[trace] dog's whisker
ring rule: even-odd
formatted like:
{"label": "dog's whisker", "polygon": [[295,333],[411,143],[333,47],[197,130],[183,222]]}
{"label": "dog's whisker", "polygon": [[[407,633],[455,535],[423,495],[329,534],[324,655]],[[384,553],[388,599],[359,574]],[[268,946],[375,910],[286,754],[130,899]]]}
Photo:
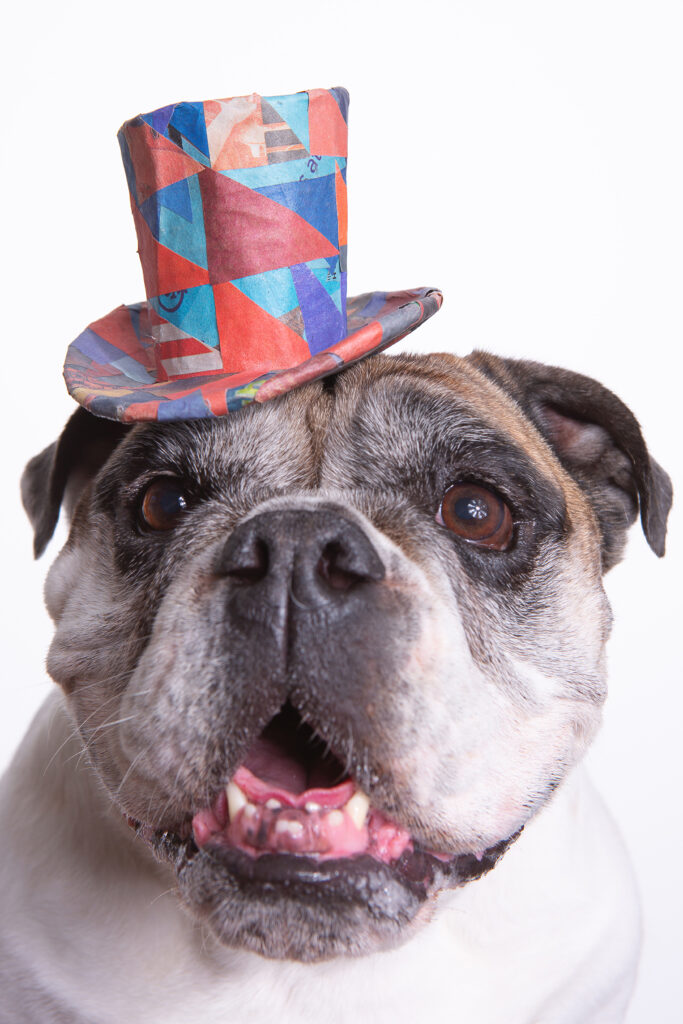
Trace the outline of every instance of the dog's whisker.
{"label": "dog's whisker", "polygon": [[90,731],[88,738],[90,740],[97,734],[104,730],[139,718],[139,713],[136,714],[117,719],[113,721],[109,721],[101,724]]}
{"label": "dog's whisker", "polygon": [[62,749],[68,744],[78,737],[82,737],[81,730],[93,716],[101,712],[104,706],[117,698],[118,695],[112,695],[112,697],[105,699],[104,704],[96,708],[81,722],[76,726],[71,731],[53,754],[43,770],[43,777],[47,772]]}
{"label": "dog's whisker", "polygon": [[153,744],[151,741],[146,748],[140,751],[131,762],[118,785],[114,795],[115,799],[119,798],[123,787],[127,779],[133,770],[138,760],[149,752]]}
{"label": "dog's whisker", "polygon": [[[186,753],[178,767],[173,785],[169,789],[171,794],[162,808],[157,812],[159,820],[163,820],[165,813],[176,798],[173,794],[174,794],[181,775],[187,764],[190,754]],[[148,804],[148,813],[151,813],[151,809]]]}
{"label": "dog's whisker", "polygon": [[170,895],[177,895],[177,886],[173,886],[168,889],[163,891],[158,894],[150,901],[149,906],[151,908],[158,902],[163,898]]}
{"label": "dog's whisker", "polygon": [[[133,636],[118,633],[110,637],[97,634],[97,650],[113,647],[133,651],[141,645],[154,637],[154,631]],[[61,646],[71,654],[76,655],[92,655],[92,648],[83,646],[83,636],[67,634],[61,641]]]}

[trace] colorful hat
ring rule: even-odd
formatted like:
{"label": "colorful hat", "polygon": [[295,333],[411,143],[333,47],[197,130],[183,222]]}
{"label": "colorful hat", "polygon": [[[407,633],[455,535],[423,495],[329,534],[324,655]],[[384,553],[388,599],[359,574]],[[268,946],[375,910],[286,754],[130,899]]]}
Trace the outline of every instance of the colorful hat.
{"label": "colorful hat", "polygon": [[147,297],[145,302],[119,307],[91,325],[68,347],[64,373],[69,393],[95,415],[125,421],[190,419],[224,415],[250,401],[263,402],[308,381],[320,378],[401,339],[439,309],[443,297],[437,289],[422,288],[398,292],[373,292],[347,299],[347,91],[340,88],[269,97],[253,95],[213,101],[174,104],[125,122],[118,135],[129,188]]}

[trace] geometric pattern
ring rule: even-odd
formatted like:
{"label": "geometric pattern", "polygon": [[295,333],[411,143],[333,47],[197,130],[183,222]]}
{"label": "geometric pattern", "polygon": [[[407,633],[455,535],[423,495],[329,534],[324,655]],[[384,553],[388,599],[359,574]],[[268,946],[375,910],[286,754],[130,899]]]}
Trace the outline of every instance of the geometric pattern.
{"label": "geometric pattern", "polygon": [[64,372],[71,394],[94,414],[122,420],[199,418],[224,414],[250,401],[262,401],[388,345],[410,331],[439,308],[442,296],[434,289],[369,294],[347,301],[347,140],[348,92],[340,88],[269,97],[251,96],[171,105],[125,122],[118,135],[130,196],[147,301],[119,308],[87,328],[69,347]]}
{"label": "geometric pattern", "polygon": [[[198,343],[191,354],[185,338],[179,348],[177,339],[165,333],[163,343],[154,345],[140,324],[155,313],[147,302],[120,307],[92,325],[70,346],[64,373],[71,396],[95,415],[123,421],[194,419],[225,415],[251,402],[265,402],[303,384],[319,379],[367,356],[381,351],[419,327],[442,306],[442,293],[436,289],[423,288],[391,293],[373,292],[348,299],[347,308],[349,332],[345,338],[321,352],[285,366],[276,351],[260,367],[216,372],[206,362],[206,349]],[[171,360],[184,359],[188,362],[176,367]],[[159,362],[166,373],[158,373]]]}

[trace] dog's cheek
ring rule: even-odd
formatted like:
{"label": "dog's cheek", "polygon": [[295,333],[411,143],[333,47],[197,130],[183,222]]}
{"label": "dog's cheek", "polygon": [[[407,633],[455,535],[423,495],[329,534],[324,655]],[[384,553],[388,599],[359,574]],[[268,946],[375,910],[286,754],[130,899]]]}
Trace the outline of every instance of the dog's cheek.
{"label": "dog's cheek", "polygon": [[54,623],[58,624],[64,613],[68,601],[80,577],[79,566],[80,559],[78,550],[70,550],[65,548],[60,553],[48,572],[44,587],[44,597],[47,610]]}
{"label": "dog's cheek", "polygon": [[[117,741],[124,768],[125,783],[116,795],[133,815],[145,817],[162,809],[171,817],[191,805],[196,808],[209,802],[217,787],[224,781],[225,761],[230,758],[231,744],[240,742],[233,724],[249,717],[244,707],[249,698],[238,685],[232,685],[233,676],[239,678],[240,651],[232,652],[226,636],[220,587],[208,581],[212,552],[209,548],[190,565],[182,567],[162,598],[146,646],[138,660],[121,701]],[[150,803],[150,785],[156,790]],[[280,707],[276,699],[271,714]]]}
{"label": "dog's cheek", "polygon": [[[571,560],[561,559],[569,578],[560,572],[559,592],[546,591],[543,616],[525,621],[525,602],[487,592],[460,570],[446,573],[436,565],[424,564],[419,637],[401,671],[401,681],[396,690],[403,729],[395,745],[395,755],[385,765],[386,775],[394,781],[397,803],[414,832],[430,847],[446,851],[482,851],[518,830],[546,801],[570,768],[580,759],[599,726],[604,691],[604,644],[610,613],[599,581],[582,571],[572,577]],[[584,609],[576,627],[571,608]]]}
{"label": "dog's cheek", "polygon": [[57,626],[48,656],[48,672],[69,693],[78,683],[93,682],[112,677],[114,665],[126,651],[122,639],[130,635],[131,626],[139,619],[136,595],[120,585],[113,564],[107,564],[100,545],[95,541],[65,549],[58,557],[47,577],[45,593],[48,610]]}
{"label": "dog's cheek", "polygon": [[[517,831],[546,801],[572,765],[581,757],[600,722],[600,708],[591,702],[564,696],[564,680],[548,677],[532,680],[545,695],[525,708],[497,677],[485,674],[468,656],[460,622],[455,617],[442,631],[432,622],[404,675],[413,679],[417,697],[405,711],[406,733],[412,731],[412,743],[403,743],[386,767],[395,784],[405,819],[406,813],[412,830],[428,847],[448,852],[482,852]],[[438,643],[451,646],[447,657],[439,658]]]}

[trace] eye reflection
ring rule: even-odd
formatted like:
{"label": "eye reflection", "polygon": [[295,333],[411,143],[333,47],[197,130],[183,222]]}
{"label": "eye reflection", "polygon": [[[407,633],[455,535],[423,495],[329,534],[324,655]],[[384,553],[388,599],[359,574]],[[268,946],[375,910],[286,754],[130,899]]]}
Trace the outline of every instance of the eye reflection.
{"label": "eye reflection", "polygon": [[176,526],[188,508],[188,502],[180,481],[172,477],[160,477],[150,483],[144,492],[140,508],[140,515],[145,525],[155,531],[167,531]]}
{"label": "eye reflection", "polygon": [[472,544],[496,550],[505,550],[510,546],[513,535],[513,523],[510,508],[504,500],[491,489],[469,482],[461,482],[453,485],[445,492],[436,520],[462,539]]}

